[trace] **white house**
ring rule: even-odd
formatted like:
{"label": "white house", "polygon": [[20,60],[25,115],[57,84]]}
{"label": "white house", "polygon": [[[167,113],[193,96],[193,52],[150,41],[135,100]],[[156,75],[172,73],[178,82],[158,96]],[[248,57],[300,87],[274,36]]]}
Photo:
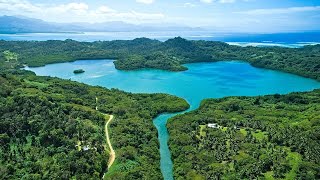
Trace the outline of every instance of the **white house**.
{"label": "white house", "polygon": [[217,129],[221,127],[217,124],[215,123],[209,123],[208,126],[209,128],[213,128]]}

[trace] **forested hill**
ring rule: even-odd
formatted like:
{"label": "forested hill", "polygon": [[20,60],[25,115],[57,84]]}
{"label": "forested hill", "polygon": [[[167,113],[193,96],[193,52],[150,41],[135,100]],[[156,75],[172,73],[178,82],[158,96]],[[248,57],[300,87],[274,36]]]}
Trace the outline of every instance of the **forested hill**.
{"label": "forested hill", "polygon": [[15,64],[26,64],[30,66],[42,66],[46,64],[53,63],[71,61],[82,59],[116,59],[115,63],[116,69],[126,70],[130,70],[142,68],[154,68],[175,71],[187,70],[183,65],[185,63],[228,60],[242,60],[251,63],[253,66],[283,71],[315,79],[320,80],[320,45],[308,46],[301,48],[263,47],[243,47],[231,45],[222,42],[204,41],[191,41],[178,37],[164,42],[143,38],[131,40],[101,41],[93,42],[79,42],[71,40],[59,41],[52,40],[48,41],[0,41],[0,51],[2,54],[0,62],[0,66],[7,66],[3,61],[8,60],[3,52],[8,52],[16,54],[18,62]]}
{"label": "forested hill", "polygon": [[[169,145],[171,150],[174,167],[174,173],[175,179],[184,179],[188,178],[193,179],[288,179],[309,180],[320,179],[320,90],[315,90],[311,92],[299,93],[293,93],[286,95],[274,95],[254,97],[231,97],[220,99],[214,99],[204,100],[201,104],[200,108],[192,112],[172,118],[168,122],[168,130],[170,134]],[[208,124],[216,124],[209,128]]]}
{"label": "forested hill", "polygon": [[[165,112],[175,112],[184,110],[189,107],[186,101],[180,98],[163,94],[135,94],[127,93],[114,89],[110,90],[61,79],[36,76],[32,73],[24,71],[0,71],[0,179],[101,179],[106,170],[109,155],[106,148],[106,140],[104,134],[104,127],[106,120],[102,113],[114,114],[115,118],[112,122],[110,136],[117,155],[115,163],[106,175],[107,179],[161,179],[159,148],[156,129],[153,125],[152,119],[159,114]],[[100,111],[94,110],[97,105]]]}

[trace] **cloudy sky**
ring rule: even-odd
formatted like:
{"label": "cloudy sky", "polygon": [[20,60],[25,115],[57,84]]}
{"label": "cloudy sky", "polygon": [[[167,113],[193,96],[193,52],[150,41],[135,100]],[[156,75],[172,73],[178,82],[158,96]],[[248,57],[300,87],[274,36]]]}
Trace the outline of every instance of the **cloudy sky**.
{"label": "cloudy sky", "polygon": [[121,21],[138,24],[144,23],[169,24],[176,24],[187,25],[193,27],[207,27],[213,30],[218,31],[253,32],[276,32],[293,31],[320,30],[320,0],[77,0],[11,0],[0,0],[0,15],[20,15],[44,20],[54,22],[90,22]]}

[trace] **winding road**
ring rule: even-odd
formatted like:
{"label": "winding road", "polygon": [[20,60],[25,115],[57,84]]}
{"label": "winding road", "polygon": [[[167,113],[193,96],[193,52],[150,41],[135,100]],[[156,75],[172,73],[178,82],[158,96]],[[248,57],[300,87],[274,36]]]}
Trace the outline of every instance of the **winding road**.
{"label": "winding road", "polygon": [[[107,122],[105,125],[105,134],[107,141],[107,143],[109,147],[110,153],[109,152],[110,157],[109,155],[108,166],[108,170],[111,167],[115,160],[116,154],[115,156],[115,152],[112,146],[109,136],[108,127],[112,120],[113,120],[114,116],[112,115],[104,114],[105,118],[106,118]],[[98,110],[98,97],[95,98],[96,104],[97,104],[95,108],[97,112]]]}
{"label": "winding road", "polygon": [[114,117],[113,115],[106,115],[106,117],[110,117],[109,118],[105,126],[105,133],[106,137],[110,152],[109,155],[110,155],[108,163],[108,170],[111,167],[115,160],[116,154],[115,156],[115,152],[112,146],[109,136],[108,127],[110,123]]}

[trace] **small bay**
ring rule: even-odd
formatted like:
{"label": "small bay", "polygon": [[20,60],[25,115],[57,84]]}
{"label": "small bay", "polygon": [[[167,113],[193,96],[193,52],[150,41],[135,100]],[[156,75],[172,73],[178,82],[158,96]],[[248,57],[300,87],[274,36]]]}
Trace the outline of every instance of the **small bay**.
{"label": "small bay", "polygon": [[[229,96],[253,96],[271,94],[284,94],[292,92],[309,91],[320,87],[320,82],[310,79],[282,72],[264,69],[256,68],[247,63],[236,61],[224,61],[212,63],[204,63],[186,64],[188,71],[178,72],[170,72],[161,70],[147,69],[131,71],[120,71],[115,68],[112,60],[82,60],[73,62],[53,64],[42,67],[31,68],[27,67],[24,69],[34,71],[37,75],[44,76],[50,76],[73,80],[92,85],[97,85],[109,88],[117,88],[126,91],[136,93],[166,93],[178,96],[187,100],[192,107],[187,111],[196,109],[202,100],[208,98],[219,98]],[[173,114],[163,114],[154,119],[154,123],[158,131],[159,136],[161,160],[161,170],[165,179],[173,179],[172,164],[170,153],[167,143],[169,136],[166,126],[166,123],[169,118],[179,113]],[[78,74],[72,73],[77,69],[83,69],[86,73]]]}

